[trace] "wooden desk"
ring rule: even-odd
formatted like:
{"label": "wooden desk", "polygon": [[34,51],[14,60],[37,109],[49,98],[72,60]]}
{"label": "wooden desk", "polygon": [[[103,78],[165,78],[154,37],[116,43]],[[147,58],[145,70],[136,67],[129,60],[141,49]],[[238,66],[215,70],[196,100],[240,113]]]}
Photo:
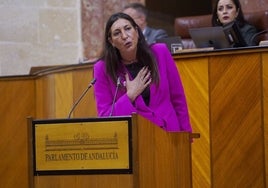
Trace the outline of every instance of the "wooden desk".
{"label": "wooden desk", "polygon": [[242,49],[207,52],[189,53],[175,55],[174,58],[182,78],[188,102],[193,130],[201,134],[201,138],[193,144],[193,180],[194,187],[212,187],[216,188],[237,187],[267,187],[267,173],[268,155],[267,149],[268,143],[268,61],[268,48],[258,48],[256,49]]}

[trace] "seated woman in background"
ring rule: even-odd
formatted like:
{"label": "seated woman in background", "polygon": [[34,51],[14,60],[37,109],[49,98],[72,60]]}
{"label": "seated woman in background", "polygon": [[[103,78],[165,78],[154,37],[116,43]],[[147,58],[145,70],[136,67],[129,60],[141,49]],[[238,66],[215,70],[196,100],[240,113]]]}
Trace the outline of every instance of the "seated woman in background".
{"label": "seated woman in background", "polygon": [[[236,22],[239,28],[241,34],[246,44],[243,46],[252,46],[257,45],[257,43],[254,39],[254,35],[257,33],[257,29],[252,25],[251,25],[245,20],[241,6],[239,0],[216,0],[212,16],[212,25],[215,26],[224,26],[232,22]],[[243,47],[236,44],[232,45],[235,47]]]}

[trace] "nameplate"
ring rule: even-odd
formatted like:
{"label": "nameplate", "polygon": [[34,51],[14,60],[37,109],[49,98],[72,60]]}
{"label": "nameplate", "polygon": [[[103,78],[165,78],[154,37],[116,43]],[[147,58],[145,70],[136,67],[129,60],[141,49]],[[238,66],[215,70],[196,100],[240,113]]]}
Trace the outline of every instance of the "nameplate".
{"label": "nameplate", "polygon": [[34,175],[67,174],[81,174],[132,173],[131,140],[131,117],[119,117],[117,118],[97,118],[80,120],[82,119],[62,120],[42,120],[33,121],[33,139],[34,167]]}

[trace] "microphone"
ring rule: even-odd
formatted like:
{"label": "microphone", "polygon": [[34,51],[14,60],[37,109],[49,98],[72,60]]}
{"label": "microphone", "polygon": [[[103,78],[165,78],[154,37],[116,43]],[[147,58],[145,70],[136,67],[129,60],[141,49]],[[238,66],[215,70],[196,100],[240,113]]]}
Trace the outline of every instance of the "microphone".
{"label": "microphone", "polygon": [[84,91],[80,97],[76,102],[71,109],[69,113],[68,118],[69,119],[72,113],[81,100],[90,88],[95,84],[96,80],[94,77],[92,81],[91,81],[86,89],[85,91],[84,89]]}
{"label": "microphone", "polygon": [[250,43],[254,42],[256,39],[256,37],[260,35],[268,32],[268,29],[264,30],[263,30],[253,35],[250,40]]}
{"label": "microphone", "polygon": [[116,85],[116,89],[112,104],[111,111],[109,116],[111,117],[113,114],[115,102],[117,95],[119,87],[121,84],[120,85],[121,80],[120,77],[118,77]]}

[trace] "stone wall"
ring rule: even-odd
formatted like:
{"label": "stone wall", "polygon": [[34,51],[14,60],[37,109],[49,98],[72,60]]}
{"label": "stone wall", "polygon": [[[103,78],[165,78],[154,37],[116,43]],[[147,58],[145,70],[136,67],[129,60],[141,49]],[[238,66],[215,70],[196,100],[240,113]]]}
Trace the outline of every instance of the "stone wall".
{"label": "stone wall", "polygon": [[80,17],[80,0],[0,0],[0,75],[15,75],[28,74],[31,67],[38,66],[42,66],[77,63],[82,53]]}
{"label": "stone wall", "polygon": [[[29,74],[31,67],[48,66],[70,64],[75,64],[85,60],[89,60],[96,59],[102,46],[102,41],[105,22],[111,14],[122,9],[125,4],[129,2],[135,2],[131,0],[42,0],[0,0],[0,76],[20,75]],[[144,3],[144,0],[139,1]]]}

